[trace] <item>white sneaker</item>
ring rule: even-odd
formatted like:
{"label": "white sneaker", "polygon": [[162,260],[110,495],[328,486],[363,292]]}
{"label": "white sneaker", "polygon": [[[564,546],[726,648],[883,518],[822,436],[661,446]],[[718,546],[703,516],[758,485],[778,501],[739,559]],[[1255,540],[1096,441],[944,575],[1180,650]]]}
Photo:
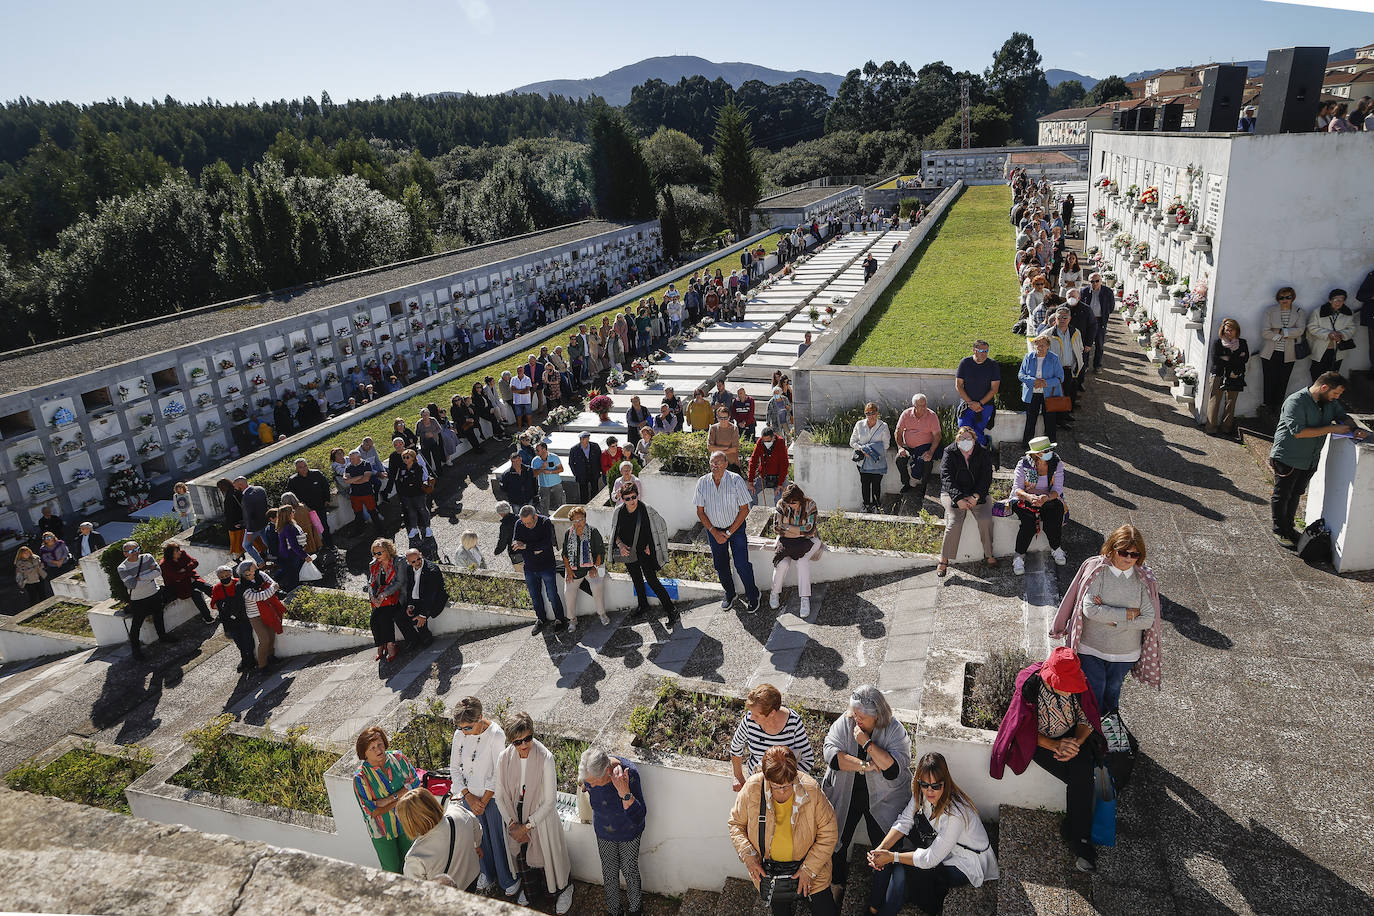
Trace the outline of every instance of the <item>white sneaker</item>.
{"label": "white sneaker", "polygon": [[528,900],[525,892],[522,889],[517,899],[517,904],[521,906],[528,906]]}
{"label": "white sneaker", "polygon": [[769,601],[771,609],[776,610],[780,608],[780,593],[774,591],[770,593],[770,597]]}
{"label": "white sneaker", "polygon": [[604,625],[609,624],[609,618],[605,611],[598,611],[598,615],[600,623]]}
{"label": "white sneaker", "polygon": [[569,884],[558,897],[555,912],[558,914],[566,914],[570,911],[573,900],[573,885]]}
{"label": "white sneaker", "polygon": [[1013,559],[1012,568],[1015,575],[1020,576],[1024,575],[1025,571],[1025,562],[1024,555],[1016,554]]}
{"label": "white sneaker", "polygon": [[517,881],[510,886],[503,889],[506,896],[514,896],[519,890],[523,894],[520,881],[516,880]]}
{"label": "white sneaker", "polygon": [[1067,557],[1061,546],[1052,551],[1052,556],[1054,561],[1057,565],[1064,566],[1067,562]]}
{"label": "white sneaker", "polygon": [[798,600],[800,601],[799,616],[803,619],[808,618],[810,613],[810,603],[808,597],[802,597]]}
{"label": "white sneaker", "polygon": [[487,894],[495,888],[496,882],[488,878],[484,875],[479,875],[477,887],[478,893]]}

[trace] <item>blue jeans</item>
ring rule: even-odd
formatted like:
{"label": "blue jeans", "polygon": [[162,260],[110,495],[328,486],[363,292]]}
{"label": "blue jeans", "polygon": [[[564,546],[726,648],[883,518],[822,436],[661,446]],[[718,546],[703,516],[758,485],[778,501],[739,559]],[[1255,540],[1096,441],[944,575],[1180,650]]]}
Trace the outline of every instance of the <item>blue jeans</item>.
{"label": "blue jeans", "polygon": [[[266,528],[255,530],[245,531],[244,538],[244,552],[249,555],[260,568],[264,562],[263,555],[258,552],[252,545],[257,539],[261,537]],[[267,540],[263,538],[264,542]]]}
{"label": "blue jeans", "polygon": [[1079,658],[1085,677],[1096,699],[1102,715],[1118,710],[1120,693],[1126,676],[1136,662],[1116,662],[1104,660],[1091,655],[1079,653]]}
{"label": "blue jeans", "polygon": [[981,412],[977,413],[966,407],[960,413],[958,423],[962,426],[966,425],[972,428],[979,444],[985,447],[989,446],[989,438],[985,430],[993,423],[995,416],[995,408],[992,403],[984,404]]}
{"label": "blue jeans", "polygon": [[[942,864],[932,869],[919,869],[913,866],[894,864],[873,873],[869,897],[869,906],[877,909],[880,916],[895,916],[908,901],[921,903],[928,900],[932,888],[922,886],[941,882],[946,888],[969,884],[967,876],[952,865]],[[908,896],[908,884],[912,884],[912,894]]]}
{"label": "blue jeans", "polygon": [[566,621],[565,609],[559,596],[559,578],[555,569],[541,570],[531,570],[527,564],[524,569],[524,576],[536,615],[540,621],[548,621],[543,592],[548,594],[556,620]]}
{"label": "blue jeans", "polygon": [[714,565],[721,583],[725,590],[727,599],[732,600],[735,596],[734,582],[730,566],[730,557],[733,552],[734,569],[738,572],[744,586],[746,600],[752,603],[758,600],[760,592],[755,582],[755,574],[749,558],[747,536],[742,526],[723,544],[716,541],[714,537],[708,537]]}
{"label": "blue jeans", "polygon": [[[517,878],[510,873],[506,855],[505,830],[502,814],[493,798],[488,804],[483,814],[478,818],[482,826],[482,855],[478,861],[482,875],[488,880],[498,882],[503,891],[517,883]],[[471,810],[465,799],[463,805]]]}

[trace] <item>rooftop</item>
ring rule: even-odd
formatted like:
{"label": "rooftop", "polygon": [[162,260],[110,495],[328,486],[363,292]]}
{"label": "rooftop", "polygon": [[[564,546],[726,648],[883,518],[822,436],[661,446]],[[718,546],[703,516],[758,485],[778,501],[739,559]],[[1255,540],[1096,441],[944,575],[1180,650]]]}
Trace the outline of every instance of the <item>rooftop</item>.
{"label": "rooftop", "polygon": [[1077,120],[1089,117],[1098,112],[1105,112],[1110,113],[1111,109],[1104,105],[1062,109],[1039,117],[1037,121]]}
{"label": "rooftop", "polygon": [[635,225],[611,221],[583,221],[506,240],[459,249],[428,258],[395,264],[255,297],[224,302],[154,320],[116,327],[64,341],[54,341],[0,354],[0,395],[148,356],[183,345],[210,339],[253,325],[276,321],[504,260]]}
{"label": "rooftop", "polygon": [[1062,152],[1050,151],[1041,151],[1037,152],[1025,152],[1013,153],[1010,157],[1011,164],[1015,166],[1029,165],[1070,164],[1075,164],[1076,160]]}
{"label": "rooftop", "polygon": [[804,207],[848,190],[862,190],[856,185],[851,186],[838,186],[801,188],[764,199],[754,208],[758,210],[779,209],[794,209],[798,207]]}

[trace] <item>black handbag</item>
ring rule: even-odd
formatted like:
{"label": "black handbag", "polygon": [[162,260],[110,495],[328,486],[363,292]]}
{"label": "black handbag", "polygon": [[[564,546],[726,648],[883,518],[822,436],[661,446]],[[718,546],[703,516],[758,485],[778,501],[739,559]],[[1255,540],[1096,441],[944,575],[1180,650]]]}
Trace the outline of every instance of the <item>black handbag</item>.
{"label": "black handbag", "polygon": [[1305,336],[1297,340],[1294,345],[1295,361],[1310,357],[1311,353],[1311,347]]}
{"label": "black handbag", "polygon": [[[762,864],[765,874],[760,880],[759,891],[761,901],[768,906],[776,903],[791,904],[799,898],[798,880],[794,877],[798,867],[797,863],[784,863],[776,862],[763,855]],[[761,784],[758,839],[761,855],[766,841],[766,789]]]}
{"label": "black handbag", "polygon": [[[1353,339],[1343,339],[1336,345],[1335,349],[1339,351],[1354,349],[1356,345]],[[1337,331],[1334,315],[1329,317],[1329,321],[1331,325],[1333,332]]]}

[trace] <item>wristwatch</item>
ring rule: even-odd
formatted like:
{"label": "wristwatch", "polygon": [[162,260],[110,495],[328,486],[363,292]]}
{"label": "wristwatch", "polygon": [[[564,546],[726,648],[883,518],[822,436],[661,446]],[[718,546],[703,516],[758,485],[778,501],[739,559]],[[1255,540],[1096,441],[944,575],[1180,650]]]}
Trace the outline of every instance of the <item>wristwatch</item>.
{"label": "wristwatch", "polygon": [[621,796],[622,801],[632,801],[634,796],[630,793],[626,793]]}

